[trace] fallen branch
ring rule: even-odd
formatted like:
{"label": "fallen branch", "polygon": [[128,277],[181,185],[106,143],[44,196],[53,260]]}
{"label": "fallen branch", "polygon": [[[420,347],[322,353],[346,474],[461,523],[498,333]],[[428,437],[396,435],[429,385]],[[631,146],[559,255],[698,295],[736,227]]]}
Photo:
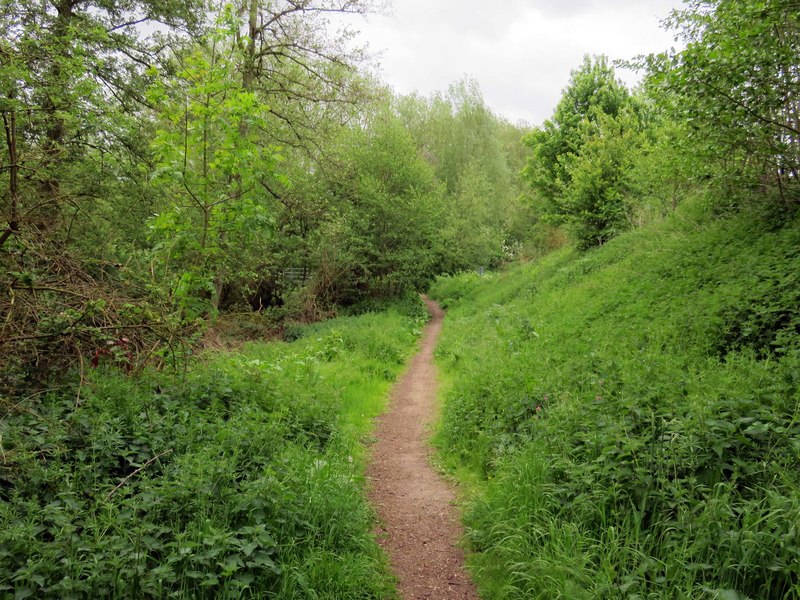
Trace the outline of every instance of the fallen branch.
{"label": "fallen branch", "polygon": [[109,501],[117,491],[121,488],[132,478],[141,472],[158,459],[172,452],[174,449],[169,449],[156,455],[150,459],[143,465],[128,475],[106,496]]}
{"label": "fallen branch", "polygon": [[93,300],[90,297],[71,290],[45,286],[37,286],[13,285],[11,289],[15,289],[27,291],[49,291],[74,296],[86,300]]}
{"label": "fallen branch", "polygon": [[0,344],[22,341],[49,339],[60,337],[77,335],[83,333],[89,333],[98,331],[119,330],[146,329],[153,331],[152,325],[148,324],[140,324],[136,325],[119,325],[97,326],[88,326],[81,328],[71,328],[60,332],[49,334],[43,334],[20,336],[0,339]]}

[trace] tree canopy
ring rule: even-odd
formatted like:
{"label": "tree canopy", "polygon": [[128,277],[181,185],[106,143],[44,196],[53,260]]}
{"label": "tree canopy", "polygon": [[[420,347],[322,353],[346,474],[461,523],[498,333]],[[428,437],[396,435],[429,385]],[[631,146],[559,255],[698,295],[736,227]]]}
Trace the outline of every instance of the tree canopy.
{"label": "tree canopy", "polygon": [[624,85],[616,79],[613,69],[604,56],[593,58],[587,56],[579,69],[573,71],[568,85],[555,109],[553,117],[525,137],[525,142],[532,150],[523,174],[536,194],[544,200],[544,212],[549,218],[571,225],[580,244],[585,247],[602,244],[624,228],[626,220],[624,179],[629,171],[633,155],[640,143],[639,134],[642,128],[641,109]]}
{"label": "tree canopy", "polygon": [[[0,249],[4,270],[5,337],[15,340],[9,355],[36,356],[23,370],[78,357],[82,350],[120,335],[113,325],[128,327],[140,348],[160,347],[204,327],[225,311],[255,310],[281,320],[320,318],[348,305],[423,288],[436,274],[495,267],[513,259],[540,256],[570,237],[582,250],[601,245],[623,231],[674,210],[688,194],[706,192],[728,209],[756,201],[771,213],[790,214],[798,198],[797,13],[791,0],[757,2],[693,1],[669,20],[687,41],[685,50],[641,59],[647,73],[641,89],[627,90],[606,57],[586,57],[571,75],[551,118],[531,130],[509,123],[489,109],[477,82],[467,77],[430,96],[392,94],[368,71],[365,52],[352,44],[351,32],[331,26],[330,15],[376,11],[378,3],[362,0],[243,0],[204,12],[191,0],[136,2],[4,2],[0,12],[5,33],[0,47],[1,107],[6,136],[3,156]],[[41,338],[54,342],[45,349],[35,345]]]}
{"label": "tree canopy", "polygon": [[776,196],[785,209],[797,205],[800,170],[800,43],[800,12],[794,0],[775,0],[738,2],[727,0],[692,0],[685,9],[674,13],[668,24],[680,32],[686,44],[684,51],[651,58],[649,83],[655,94],[669,94],[673,118],[688,125],[699,157],[716,162],[715,180],[731,199],[769,192],[763,197]]}

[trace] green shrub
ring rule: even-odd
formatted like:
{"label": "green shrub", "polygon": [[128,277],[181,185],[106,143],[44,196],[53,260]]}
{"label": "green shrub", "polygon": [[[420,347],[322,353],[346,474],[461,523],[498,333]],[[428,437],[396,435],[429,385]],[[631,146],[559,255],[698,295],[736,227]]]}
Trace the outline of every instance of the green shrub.
{"label": "green shrub", "polygon": [[372,417],[381,409],[389,387],[414,345],[419,320],[394,311],[347,318],[312,327],[295,343],[251,343],[238,354],[208,353],[180,374],[150,373],[137,380],[106,369],[90,372],[78,398],[55,393],[4,404],[0,417],[0,596],[42,598],[146,597],[215,598],[268,597],[390,598],[394,583],[371,532],[373,515],[363,495],[361,438],[370,430]]}

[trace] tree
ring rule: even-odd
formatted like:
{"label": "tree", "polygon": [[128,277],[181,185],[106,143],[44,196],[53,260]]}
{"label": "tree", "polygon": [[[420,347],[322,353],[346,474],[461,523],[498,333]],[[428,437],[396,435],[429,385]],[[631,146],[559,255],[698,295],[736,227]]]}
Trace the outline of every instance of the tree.
{"label": "tree", "polygon": [[346,27],[335,32],[328,18],[332,15],[364,14],[381,9],[375,0],[240,0],[237,13],[245,16],[235,37],[244,89],[257,92],[269,108],[269,127],[262,132],[276,144],[300,148],[313,156],[320,148],[319,140],[331,132],[327,127],[353,118],[353,108],[364,100],[364,81],[357,71],[365,57],[363,50],[352,46],[353,33]]}
{"label": "tree", "polygon": [[[242,298],[242,288],[275,287],[276,262],[269,254],[282,252],[288,246],[280,241],[270,243],[271,234],[285,231],[273,227],[284,214],[316,199],[297,196],[315,169],[323,168],[325,139],[353,117],[353,105],[358,101],[361,79],[356,72],[362,53],[347,46],[348,33],[333,37],[328,34],[327,14],[367,11],[371,3],[364,0],[337,0],[264,2],[250,0],[222,9],[216,29],[190,52],[176,54],[178,70],[174,81],[164,86],[160,112],[162,127],[154,146],[159,158],[156,180],[164,185],[168,201],[152,224],[168,242],[160,247],[162,257],[168,257],[180,289],[190,290],[185,302],[217,309],[224,292],[230,297]],[[279,162],[286,155],[291,155],[292,166],[281,170]],[[314,212],[299,210],[291,218]]]}
{"label": "tree", "polygon": [[505,221],[511,217],[503,208],[495,183],[483,169],[478,160],[465,165],[459,176],[459,186],[454,195],[448,198],[446,226],[441,233],[444,242],[445,260],[443,266],[446,271],[454,271],[465,268],[496,267],[501,263],[504,257],[503,249],[506,241]]}
{"label": "tree", "polygon": [[420,156],[414,140],[390,106],[382,106],[372,115],[364,126],[355,126],[344,133],[340,141],[339,167],[323,175],[328,192],[336,207],[338,225],[335,229],[339,239],[323,241],[318,250],[317,262],[329,270],[320,269],[317,293],[331,300],[347,303],[366,297],[388,297],[402,292],[424,288],[438,271],[440,252],[438,240],[443,218],[442,192],[429,165]]}
{"label": "tree", "polygon": [[720,183],[728,200],[748,195],[757,190],[774,192],[780,206],[789,207],[800,202],[800,11],[796,0],[693,0],[687,9],[673,14],[669,25],[680,30],[686,42],[686,49],[672,56],[651,57],[651,84],[677,96],[673,106],[676,119],[690,123],[697,155],[715,163],[715,180]]}
{"label": "tree", "polygon": [[553,211],[557,214],[562,211],[559,205],[562,190],[570,184],[570,176],[564,164],[564,157],[579,154],[585,138],[581,130],[584,122],[595,123],[602,115],[615,116],[629,103],[630,96],[627,90],[615,77],[613,69],[604,56],[593,58],[586,56],[580,68],[571,72],[570,80],[555,110],[552,118],[545,121],[542,127],[535,129],[523,139],[532,151],[524,172],[525,177],[533,188],[551,203]]}
{"label": "tree", "polygon": [[632,201],[630,190],[634,183],[631,177],[633,166],[643,142],[642,125],[638,115],[630,108],[625,108],[615,116],[600,114],[594,122],[584,121],[580,130],[580,153],[563,156],[562,163],[569,182],[561,188],[560,205],[564,222],[568,223],[581,248],[601,245],[628,228]]}
{"label": "tree", "polygon": [[[0,1],[0,107],[4,128],[4,152],[0,153],[0,313],[0,339],[17,341],[3,347],[12,375],[35,380],[55,372],[65,372],[64,365],[85,356],[86,349],[105,344],[123,322],[132,346],[142,342],[141,315],[154,313],[144,309],[133,315],[133,302],[141,302],[145,292],[133,284],[128,261],[133,243],[145,240],[142,225],[152,199],[147,188],[149,108],[144,97],[150,66],[162,63],[165,45],[198,26],[199,5],[193,0],[132,0],[121,2],[98,0],[48,0],[41,2]],[[158,323],[150,323],[148,331],[161,330]]]}
{"label": "tree", "polygon": [[713,169],[709,169],[707,162],[697,159],[687,123],[676,121],[672,115],[659,110],[657,116],[649,126],[641,148],[635,154],[629,177],[632,193],[636,195],[638,204],[641,211],[640,218],[649,211],[653,211],[662,216],[675,211],[678,205],[694,190],[698,189]]}
{"label": "tree", "polygon": [[166,280],[177,279],[172,285],[177,298],[192,317],[206,312],[201,299],[209,300],[213,309],[218,307],[223,282],[237,274],[240,280],[264,249],[264,240],[270,235],[272,221],[266,192],[260,184],[262,174],[273,170],[279,159],[278,149],[262,141],[256,133],[266,122],[268,108],[255,93],[246,89],[242,81],[235,49],[230,45],[231,33],[237,29],[237,18],[228,11],[209,37],[209,47],[198,46],[178,58],[181,68],[170,82],[153,86],[149,96],[152,104],[160,106],[161,125],[153,141],[156,169],[152,177],[167,200],[158,214],[149,221],[158,254],[166,260]]}
{"label": "tree", "polygon": [[6,138],[7,155],[15,170],[24,169],[25,177],[8,180],[10,201],[2,207],[8,225],[0,240],[6,242],[11,232],[34,225],[41,231],[57,231],[62,225],[71,228],[79,213],[86,220],[84,203],[102,183],[101,175],[117,163],[124,174],[130,155],[139,153],[143,147],[131,134],[145,104],[143,94],[147,68],[158,60],[159,48],[155,35],[144,35],[147,23],[160,23],[174,31],[196,28],[199,11],[194,0],[163,2],[156,0],[135,0],[123,3],[68,0],[54,0],[40,3],[5,0],[0,6],[0,25],[5,33],[0,48],[0,108],[9,134]]}
{"label": "tree", "polygon": [[581,247],[604,243],[622,229],[626,221],[624,177],[642,125],[640,117],[641,106],[634,102],[626,88],[617,80],[605,57],[591,58],[587,56],[579,69],[574,71],[552,118],[526,136],[525,141],[532,151],[522,174],[535,193],[543,199],[546,216],[557,222],[571,224]]}
{"label": "tree", "polygon": [[515,162],[524,148],[520,142],[521,131],[493,114],[485,104],[477,82],[465,78],[451,85],[446,94],[435,94],[429,98],[411,96],[399,99],[397,105],[400,116],[414,137],[422,155],[432,167],[446,194],[446,225],[442,235],[445,241],[442,268],[447,271],[496,265],[509,256],[506,250],[517,242],[511,234],[511,225],[516,222],[520,207],[520,186],[516,176],[519,169]]}

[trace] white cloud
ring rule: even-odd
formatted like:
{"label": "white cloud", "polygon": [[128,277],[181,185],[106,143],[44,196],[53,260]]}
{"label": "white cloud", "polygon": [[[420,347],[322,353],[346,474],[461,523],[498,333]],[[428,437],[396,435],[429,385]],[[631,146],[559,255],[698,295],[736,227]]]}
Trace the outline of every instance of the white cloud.
{"label": "white cloud", "polygon": [[[524,120],[535,125],[549,117],[568,80],[570,71],[578,66],[585,54],[605,54],[614,59],[667,50],[673,43],[673,35],[660,28],[659,23],[672,9],[681,7],[681,0],[508,0],[500,4],[495,0],[394,0],[393,15],[371,17],[353,26],[362,32],[360,38],[375,52],[381,52],[381,77],[399,93],[418,91],[425,94],[446,89],[450,83],[466,75],[479,80],[487,103],[496,112],[512,120]],[[630,85],[638,79],[634,74],[619,72],[620,76]]]}

